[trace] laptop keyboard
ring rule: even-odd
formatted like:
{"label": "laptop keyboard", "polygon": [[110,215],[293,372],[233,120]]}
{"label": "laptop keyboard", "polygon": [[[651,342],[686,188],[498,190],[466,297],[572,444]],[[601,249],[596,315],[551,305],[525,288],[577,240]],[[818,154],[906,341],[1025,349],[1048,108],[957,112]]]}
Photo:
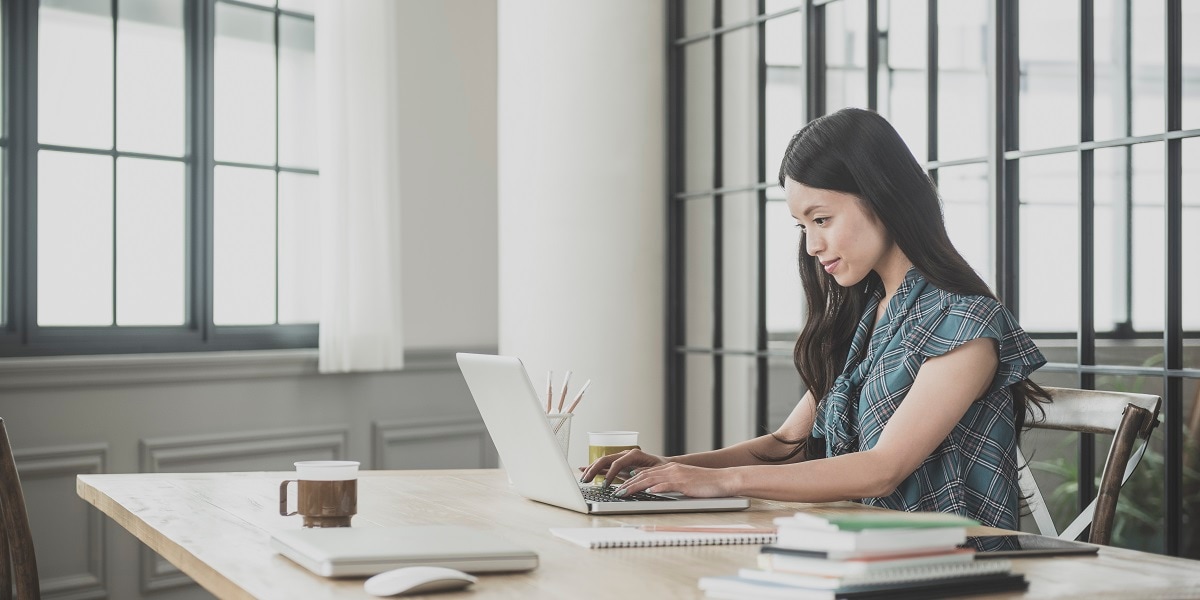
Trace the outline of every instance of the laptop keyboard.
{"label": "laptop keyboard", "polygon": [[643,491],[620,497],[613,495],[618,486],[610,486],[606,487],[589,484],[579,486],[586,501],[593,502],[618,502],[641,501],[673,501],[675,498],[648,493]]}

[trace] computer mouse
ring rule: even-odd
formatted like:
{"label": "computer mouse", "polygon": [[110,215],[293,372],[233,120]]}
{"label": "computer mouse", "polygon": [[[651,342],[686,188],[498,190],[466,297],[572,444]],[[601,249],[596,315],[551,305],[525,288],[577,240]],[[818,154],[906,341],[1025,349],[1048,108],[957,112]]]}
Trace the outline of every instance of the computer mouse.
{"label": "computer mouse", "polygon": [[466,573],[450,568],[427,566],[402,567],[369,577],[364,583],[364,589],[368,594],[385,597],[406,594],[417,594],[460,589],[475,583],[477,578]]}

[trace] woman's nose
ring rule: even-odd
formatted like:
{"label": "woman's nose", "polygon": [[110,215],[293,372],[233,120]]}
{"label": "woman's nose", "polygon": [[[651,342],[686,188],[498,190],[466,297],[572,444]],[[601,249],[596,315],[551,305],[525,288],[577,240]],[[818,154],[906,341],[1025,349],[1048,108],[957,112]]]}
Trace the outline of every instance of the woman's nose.
{"label": "woman's nose", "polygon": [[819,236],[806,232],[804,242],[806,253],[812,256],[816,256],[822,248],[822,243]]}

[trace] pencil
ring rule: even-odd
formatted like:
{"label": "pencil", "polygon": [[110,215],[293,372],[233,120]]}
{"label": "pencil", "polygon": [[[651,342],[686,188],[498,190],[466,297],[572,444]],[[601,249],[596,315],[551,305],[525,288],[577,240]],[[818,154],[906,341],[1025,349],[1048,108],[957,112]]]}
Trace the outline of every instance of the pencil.
{"label": "pencil", "polygon": [[548,371],[547,376],[546,395],[547,399],[546,410],[547,414],[551,413],[552,407],[552,399],[553,395],[552,382],[552,371]]}
{"label": "pencil", "polygon": [[571,371],[567,371],[564,378],[561,390],[561,394],[558,405],[558,412],[561,413],[563,409],[564,404],[568,389],[568,384],[572,373]]}
{"label": "pencil", "polygon": [[567,413],[573,413],[591,382],[590,378],[586,382],[567,409]]}

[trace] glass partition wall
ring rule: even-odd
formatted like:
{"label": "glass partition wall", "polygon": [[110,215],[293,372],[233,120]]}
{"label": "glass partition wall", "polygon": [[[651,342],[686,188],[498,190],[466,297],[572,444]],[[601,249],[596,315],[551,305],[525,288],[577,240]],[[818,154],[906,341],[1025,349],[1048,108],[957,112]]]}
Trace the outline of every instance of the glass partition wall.
{"label": "glass partition wall", "polygon": [[[940,188],[947,227],[960,252],[1016,314],[1050,361],[1034,378],[1043,385],[1143,392],[1163,396],[1164,412],[1148,453],[1120,499],[1114,545],[1200,558],[1200,236],[1184,234],[1200,230],[1200,21],[1200,8],[1178,0],[1082,0],[1045,3],[1031,0],[741,0],[671,1],[669,5],[669,119],[667,452],[701,451],[734,443],[776,429],[805,391],[792,363],[792,348],[805,314],[796,265],[801,249],[776,178],[783,151],[791,135],[811,119],[847,106],[874,109],[890,119]],[[1022,445],[1061,528],[1091,500],[1110,440],[1100,436],[1028,432]]]}

